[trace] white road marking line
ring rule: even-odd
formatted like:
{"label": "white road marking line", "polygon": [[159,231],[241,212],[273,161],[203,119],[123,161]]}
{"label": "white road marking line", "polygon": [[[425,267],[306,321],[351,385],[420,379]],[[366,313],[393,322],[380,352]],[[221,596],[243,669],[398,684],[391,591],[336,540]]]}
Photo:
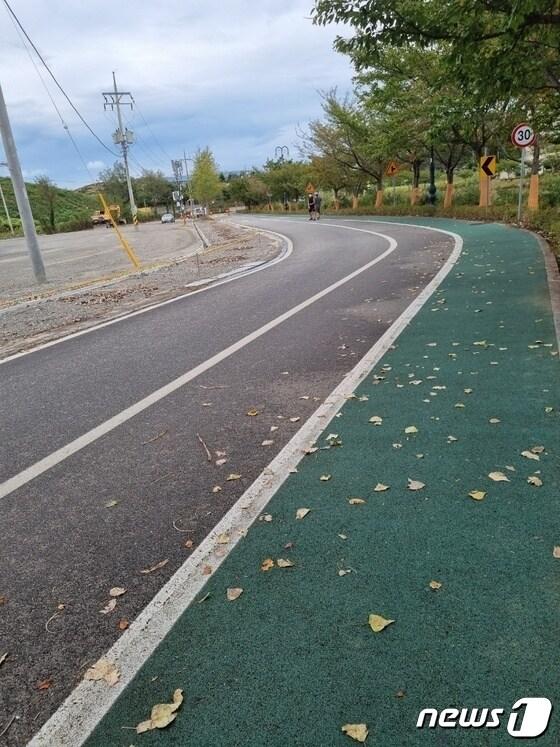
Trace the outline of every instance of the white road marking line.
{"label": "white road marking line", "polygon": [[[207,286],[201,289],[185,293],[112,319],[39,345],[30,349],[9,356],[0,360],[0,365],[61,343],[84,335],[148,312],[210,290],[219,286],[269,268],[288,258],[293,253],[293,245],[290,239],[279,233],[269,230],[260,228],[256,230],[281,238],[286,244],[285,250],[276,257],[268,262],[231,276],[225,279],[214,282],[210,278]],[[254,229],[254,226],[244,226]]]}
{"label": "white road marking line", "polygon": [[348,229],[361,231],[380,237],[389,242],[389,248],[369,262],[295,306],[239,340],[182,375],[77,438],[0,484],[0,500],[58,464],[182,387],[186,384],[311,305],[369,269],[389,255],[397,248],[397,242],[390,237],[380,233],[363,229]]}
{"label": "white road marking line", "polygon": [[[215,571],[257,518],[303,456],[302,449],[319,437],[330,421],[346,402],[346,396],[354,391],[371,371],[448,274],[461,255],[463,240],[458,234],[440,229],[430,229],[453,237],[455,246],[449,258],[432,280],[341,382],[228,512],[104,656],[117,665],[121,674],[119,682],[111,688],[84,679],[29,743],[27,747],[78,747],[85,741],[188,606],[199,593],[209,578],[200,571],[204,565],[210,564]],[[218,535],[226,531],[232,540],[225,555],[221,555],[224,546],[217,542]]]}

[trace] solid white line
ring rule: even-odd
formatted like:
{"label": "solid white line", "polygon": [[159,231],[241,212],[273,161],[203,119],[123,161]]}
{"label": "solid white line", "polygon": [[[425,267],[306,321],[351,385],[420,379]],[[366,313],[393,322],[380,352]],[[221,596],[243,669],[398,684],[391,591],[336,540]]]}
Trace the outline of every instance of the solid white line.
{"label": "solid white line", "polygon": [[[292,254],[293,245],[290,239],[282,234],[266,229],[257,228],[246,224],[246,227],[281,238],[286,244],[286,248],[275,258],[254,268],[242,271],[226,279],[215,282],[211,279],[208,280],[209,285],[201,289],[185,293],[166,300],[142,308],[107,321],[44,343],[25,351],[19,352],[0,360],[0,365],[61,343],[118,323],[131,318],[179,301],[222,285],[269,268],[288,258]],[[119,279],[111,282],[118,282]]]}
{"label": "solid white line", "polygon": [[202,572],[203,565],[211,565],[215,571],[224,560],[223,547],[216,540],[221,533],[227,532],[231,539],[228,554],[261,513],[273,496],[302,458],[304,448],[315,441],[344,403],[346,399],[371,371],[448,274],[460,256],[463,242],[459,235],[442,229],[430,229],[454,237],[455,245],[449,258],[432,280],[341,382],[228,512],[104,656],[117,666],[121,674],[119,682],[111,688],[101,683],[83,680],[29,743],[27,747],[79,747],[87,738],[188,606],[199,593],[208,579]]}
{"label": "solid white line", "polygon": [[0,484],[0,500],[108,433],[182,387],[186,384],[306,308],[369,269],[393,252],[397,247],[397,242],[390,237],[380,233],[363,229],[348,229],[361,231],[383,238],[389,242],[389,248],[374,259],[285,312],[167,384],[47,456]]}

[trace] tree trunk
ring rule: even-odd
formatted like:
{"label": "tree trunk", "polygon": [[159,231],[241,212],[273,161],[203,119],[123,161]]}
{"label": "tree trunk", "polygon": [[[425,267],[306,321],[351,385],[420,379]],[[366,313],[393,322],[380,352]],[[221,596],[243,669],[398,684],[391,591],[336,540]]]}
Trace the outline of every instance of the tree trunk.
{"label": "tree trunk", "polygon": [[352,194],[352,209],[357,209],[359,205],[359,199],[358,195],[354,194]]}
{"label": "tree trunk", "polygon": [[539,210],[539,180],[540,158],[540,146],[538,136],[533,148],[533,159],[532,163],[530,181],[528,201],[528,208],[531,210]]}
{"label": "tree trunk", "polygon": [[453,179],[454,179],[454,168],[446,168],[446,174],[447,182],[443,208],[451,208],[453,203],[454,189]]}
{"label": "tree trunk", "polygon": [[334,201],[334,207],[335,211],[339,211],[340,204],[338,196],[339,189],[337,188],[333,190],[333,194],[334,198],[333,203]]}
{"label": "tree trunk", "polygon": [[420,194],[419,184],[420,182],[420,174],[421,162],[419,159],[415,159],[412,163],[413,179],[413,183],[410,200],[412,207],[418,203]]}

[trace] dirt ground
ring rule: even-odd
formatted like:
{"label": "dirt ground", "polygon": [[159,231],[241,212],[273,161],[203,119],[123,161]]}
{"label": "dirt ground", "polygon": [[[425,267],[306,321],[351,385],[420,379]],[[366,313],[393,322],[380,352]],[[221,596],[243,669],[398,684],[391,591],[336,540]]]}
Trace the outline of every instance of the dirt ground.
{"label": "dirt ground", "polygon": [[161,266],[133,273],[93,286],[69,290],[49,289],[47,297],[41,298],[31,291],[26,299],[0,309],[0,359],[10,355],[163,300],[197,289],[206,281],[271,259],[281,251],[280,239],[218,219],[201,221],[200,227],[209,243],[208,249],[200,248],[199,252],[168,261]]}

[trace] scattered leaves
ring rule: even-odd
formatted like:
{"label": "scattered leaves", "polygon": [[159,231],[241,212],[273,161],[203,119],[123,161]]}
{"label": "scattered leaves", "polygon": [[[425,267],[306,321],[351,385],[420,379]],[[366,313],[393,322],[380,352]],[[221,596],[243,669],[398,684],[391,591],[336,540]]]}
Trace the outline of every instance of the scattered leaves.
{"label": "scattered leaves", "polygon": [[560,559],[560,546],[555,546],[553,549],[553,557],[557,559]]}
{"label": "scattered leaves", "polygon": [[501,422],[500,419],[493,417],[494,418],[490,418],[489,421],[490,424],[497,424]]}
{"label": "scattered leaves", "polygon": [[228,588],[226,594],[228,602],[229,601],[234,601],[240,597],[243,592],[243,589],[238,587],[234,587],[232,588]]}
{"label": "scattered leaves", "polygon": [[395,620],[391,619],[387,619],[379,615],[373,613],[369,615],[368,620],[369,625],[373,632],[378,633],[385,629],[386,627],[395,622]]}
{"label": "scattered leaves", "polygon": [[38,682],[36,686],[38,690],[47,690],[51,687],[53,683],[53,679],[52,678],[48,678],[44,680],[39,682]]}
{"label": "scattered leaves", "polygon": [[289,422],[294,423],[299,422],[301,418],[298,416],[294,417],[290,417],[289,419]]}
{"label": "scattered leaves", "polygon": [[413,434],[418,433],[418,428],[417,430],[416,426],[412,425],[413,426],[407,426],[405,429],[405,434]]}
{"label": "scattered leaves", "polygon": [[236,473],[232,473],[227,476],[226,481],[233,481],[241,479],[241,475]]}
{"label": "scattered leaves", "polygon": [[169,561],[169,559],[165,559],[152,566],[147,568],[140,571],[140,573],[146,575],[158,570],[164,567]]}
{"label": "scattered leaves", "polygon": [[369,420],[370,423],[372,423],[377,426],[381,426],[383,422],[383,418],[379,416],[375,415],[376,416],[372,416]]}
{"label": "scattered leaves", "polygon": [[330,480],[332,476],[329,474],[324,474],[326,475],[321,475],[319,479],[321,480],[319,481],[328,481]]}
{"label": "scattered leaves", "polygon": [[229,544],[230,540],[230,538],[228,534],[224,532],[224,533],[219,534],[217,538],[217,543],[220,544]]}
{"label": "scattered leaves", "polygon": [[259,411],[257,409],[253,408],[252,408],[247,411],[246,415],[252,417],[259,415]]}
{"label": "scattered leaves", "polygon": [[278,558],[276,562],[277,566],[280,568],[289,568],[294,567],[294,563],[290,560],[288,559]]}
{"label": "scattered leaves", "polygon": [[374,492],[383,492],[390,489],[390,486],[386,485],[382,483],[377,483],[377,485],[373,488]]}
{"label": "scattered leaves", "polygon": [[120,680],[120,673],[114,664],[107,660],[102,658],[86,671],[84,678],[87,680],[98,681],[104,680],[108,685],[113,686]]}
{"label": "scattered leaves", "polygon": [[119,502],[118,500],[111,500],[104,504],[106,508],[108,508],[116,506]]}
{"label": "scattered leaves", "polygon": [[173,695],[173,703],[158,704],[154,705],[152,709],[150,719],[142,722],[137,725],[136,730],[138,734],[151,730],[164,728],[174,721],[177,715],[177,711],[183,701],[183,691],[180,689],[176,689]]}
{"label": "scattered leaves", "polygon": [[349,737],[354,740],[361,743],[365,743],[369,732],[366,724],[346,724],[341,727],[341,731]]}
{"label": "scattered leaves", "polygon": [[539,487],[543,485],[543,481],[536,475],[532,475],[527,478],[527,479],[528,484],[535,485],[533,486]]}
{"label": "scattered leaves", "polygon": [[311,509],[309,508],[299,508],[296,512],[296,520],[300,520],[304,518],[310,513]]}
{"label": "scattered leaves", "polygon": [[439,590],[442,586],[442,583],[435,580],[431,580],[429,583],[429,587],[433,590],[435,591]]}
{"label": "scattered leaves", "polygon": [[269,439],[265,439],[261,444],[261,446],[266,447],[270,446],[274,444],[274,440]]}
{"label": "scattered leaves", "polygon": [[262,572],[266,572],[270,570],[274,567],[275,564],[273,559],[269,558],[267,558],[262,562],[260,567]]}
{"label": "scattered leaves", "polygon": [[366,500],[363,499],[358,497],[348,498],[348,503],[351,505],[361,505],[366,503]]}
{"label": "scattered leaves", "polygon": [[118,623],[118,628],[122,631],[126,630],[129,626],[129,621],[125,618],[121,618]]}

